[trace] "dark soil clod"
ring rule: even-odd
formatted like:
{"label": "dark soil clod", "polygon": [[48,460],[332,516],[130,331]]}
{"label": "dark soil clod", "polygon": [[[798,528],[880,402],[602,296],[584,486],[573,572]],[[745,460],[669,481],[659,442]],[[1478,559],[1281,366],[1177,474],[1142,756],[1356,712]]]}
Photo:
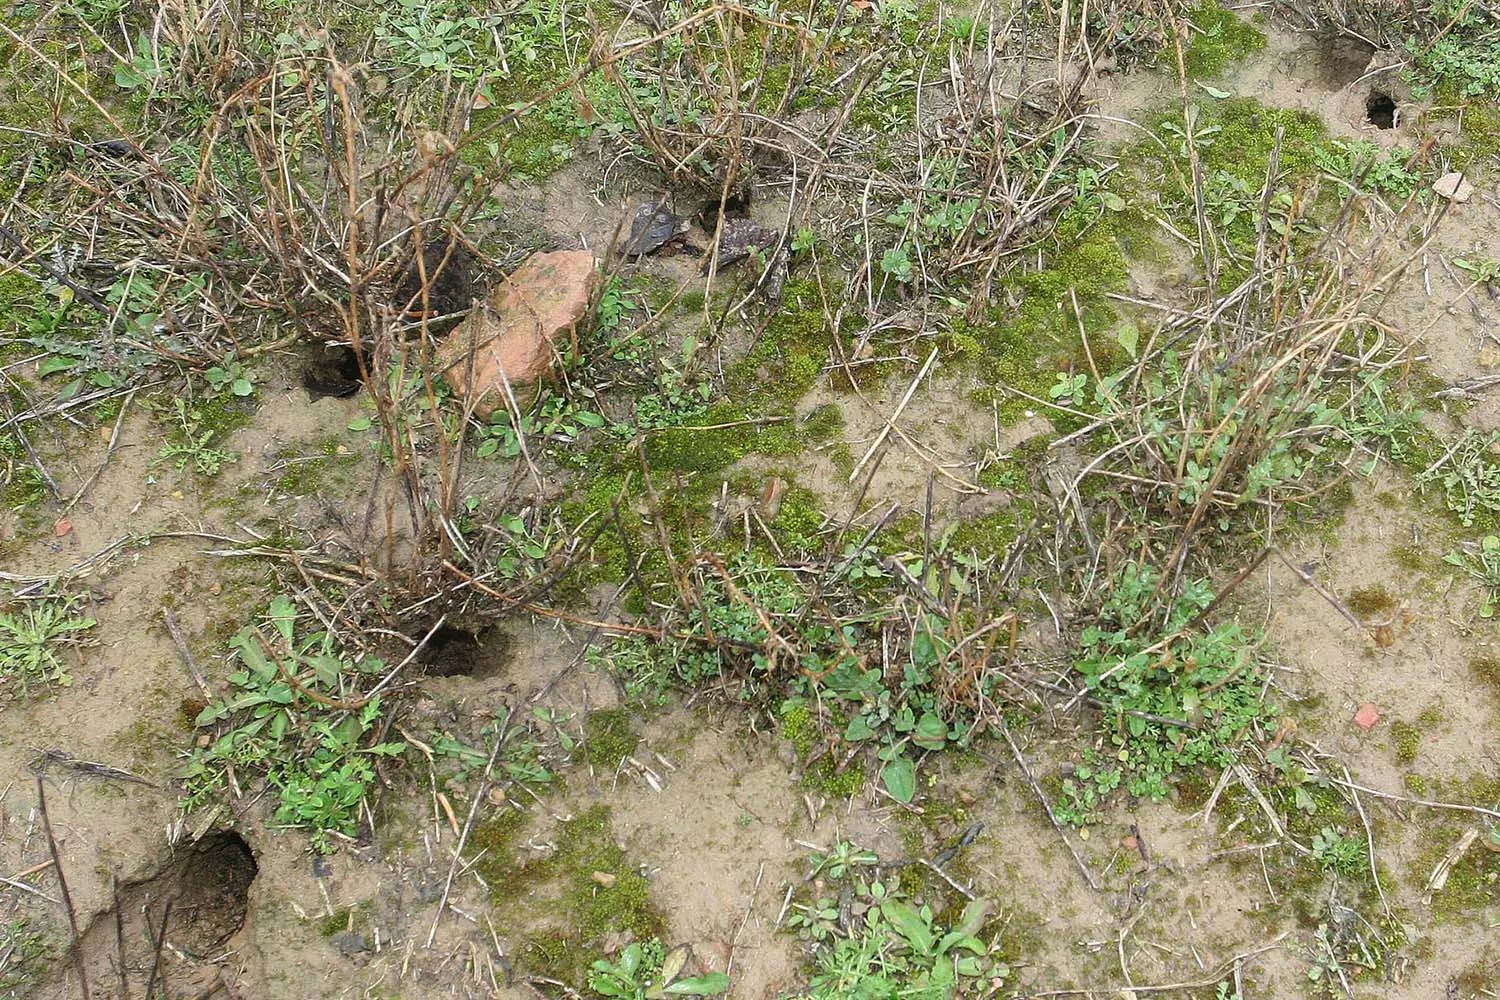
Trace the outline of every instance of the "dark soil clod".
{"label": "dark soil clod", "polygon": [[455,234],[428,240],[423,249],[420,261],[413,255],[395,289],[394,302],[396,308],[410,319],[449,317],[469,309],[473,300],[473,255]]}
{"label": "dark soil clod", "polygon": [[641,208],[634,219],[623,249],[624,254],[637,257],[655,252],[685,233],[688,227],[687,219],[673,214],[665,201],[646,204]]}

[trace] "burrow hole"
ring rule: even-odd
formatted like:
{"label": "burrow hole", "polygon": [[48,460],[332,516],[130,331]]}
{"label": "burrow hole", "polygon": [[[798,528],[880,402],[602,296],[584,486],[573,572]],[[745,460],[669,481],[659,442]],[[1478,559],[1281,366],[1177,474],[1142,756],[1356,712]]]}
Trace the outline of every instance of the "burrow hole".
{"label": "burrow hole", "polygon": [[1382,91],[1372,90],[1366,101],[1366,115],[1369,123],[1382,130],[1394,129],[1397,106],[1392,96]]}
{"label": "burrow hole", "polygon": [[490,629],[479,632],[444,624],[428,641],[419,658],[430,676],[466,676],[482,679],[497,675],[503,668],[510,653],[510,637],[501,631]]}
{"label": "burrow hole", "polygon": [[351,346],[330,346],[312,348],[302,369],[302,384],[313,400],[332,397],[339,398],[351,396],[358,392],[361,386],[359,359]]}

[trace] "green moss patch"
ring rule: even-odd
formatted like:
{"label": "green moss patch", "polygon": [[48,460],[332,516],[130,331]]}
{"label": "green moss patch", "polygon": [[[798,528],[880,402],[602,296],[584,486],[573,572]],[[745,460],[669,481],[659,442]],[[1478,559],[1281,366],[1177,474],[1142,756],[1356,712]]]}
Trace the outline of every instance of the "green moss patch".
{"label": "green moss patch", "polygon": [[[1091,372],[1091,361],[1104,375],[1114,370],[1126,358],[1116,338],[1106,332],[1118,317],[1105,295],[1125,288],[1129,274],[1120,238],[1129,222],[1112,212],[1096,222],[1070,217],[1060,225],[1055,246],[1045,255],[1042,267],[1011,276],[1002,287],[1002,294],[1018,303],[1014,308],[997,308],[981,323],[953,320],[948,333],[962,351],[978,353],[980,377],[989,384],[980,397],[999,402],[1001,422],[1012,423],[1038,404],[1006,389],[1017,389],[1031,397],[1046,400],[1059,372]],[[1069,423],[1067,415],[1051,413],[1060,427]],[[1082,331],[1087,331],[1088,345],[1085,351]],[[1076,298],[1078,314],[1071,307]]]}
{"label": "green moss patch", "polygon": [[476,827],[469,843],[476,867],[491,887],[497,927],[504,927],[521,938],[520,957],[529,972],[571,983],[583,981],[589,963],[602,953],[605,937],[625,934],[640,942],[664,933],[665,925],[659,910],[651,902],[649,881],[632,865],[613,836],[609,809],[597,805],[560,824],[552,837],[557,850],[545,858],[526,860],[517,857],[519,835],[526,822],[524,814],[510,809]]}
{"label": "green moss patch", "polygon": [[623,760],[633,752],[639,742],[629,710],[622,708],[595,710],[585,720],[583,754],[589,765],[597,770],[611,772],[617,770]]}
{"label": "green moss patch", "polygon": [[1408,766],[1416,761],[1421,744],[1421,731],[1415,726],[1402,721],[1398,721],[1392,724],[1391,731],[1395,747],[1395,760],[1398,765]]}
{"label": "green moss patch", "polygon": [[1264,33],[1232,12],[1216,3],[1205,3],[1189,11],[1187,17],[1194,30],[1190,44],[1184,52],[1184,66],[1189,78],[1205,78],[1217,76],[1232,64],[1265,47],[1267,38]]}
{"label": "green moss patch", "polygon": [[577,142],[590,131],[568,92],[552,97],[521,115],[514,122],[496,125],[511,110],[503,104],[473,112],[472,129],[478,136],[460,150],[459,156],[465,163],[487,172],[539,182],[556,172],[571,159]]}
{"label": "green moss patch", "polygon": [[1353,613],[1362,618],[1367,619],[1388,614],[1396,607],[1396,599],[1385,587],[1377,585],[1369,587],[1357,588],[1351,592],[1346,600],[1346,604]]}
{"label": "green moss patch", "polygon": [[[1500,904],[1500,854],[1487,850],[1477,839],[1452,865],[1446,883],[1442,889],[1433,893],[1431,911],[1436,919],[1453,922],[1467,922],[1481,918],[1485,911]],[[1462,829],[1451,825],[1442,825],[1432,830],[1428,837],[1428,846],[1412,863],[1408,875],[1410,883],[1419,888],[1424,887],[1435,869],[1462,834]]]}
{"label": "green moss patch", "polygon": [[1469,669],[1471,677],[1477,686],[1484,690],[1493,698],[1500,702],[1500,658],[1492,655],[1475,656],[1469,663]]}

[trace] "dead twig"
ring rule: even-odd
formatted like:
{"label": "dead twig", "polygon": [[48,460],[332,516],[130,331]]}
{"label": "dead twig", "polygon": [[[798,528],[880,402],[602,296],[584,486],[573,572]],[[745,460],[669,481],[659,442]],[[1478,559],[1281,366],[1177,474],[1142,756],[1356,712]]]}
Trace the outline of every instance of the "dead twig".
{"label": "dead twig", "polygon": [[35,778],[38,801],[38,806],[53,863],[56,869],[60,892],[67,916],[70,930],[70,956],[79,979],[81,995],[86,1000],[91,996],[76,913],[61,861],[60,853],[53,830],[47,805],[43,778],[39,775]]}
{"label": "dead twig", "polygon": [[446,908],[452,885],[481,801],[485,798],[490,786],[493,770],[499,754],[505,742],[506,735],[514,713],[512,709],[507,708],[505,718],[497,730],[491,753],[487,761],[480,784],[474,795],[463,827],[453,852],[453,858],[446,877],[443,892],[424,947],[431,949],[433,945],[442,914]]}
{"label": "dead twig", "polygon": [[1100,888],[1091,871],[1068,837],[1056,817],[1049,802],[1031,772],[1009,729],[1008,725],[1001,716],[999,726],[1014,760],[1033,793],[1041,805],[1047,818],[1062,841],[1090,889],[1097,893]]}
{"label": "dead twig", "polygon": [[79,758],[60,750],[33,748],[38,750],[39,756],[32,761],[31,766],[34,773],[43,774],[49,765],[59,765],[84,775],[106,778],[140,784],[153,788],[159,787],[156,783],[120,768]]}

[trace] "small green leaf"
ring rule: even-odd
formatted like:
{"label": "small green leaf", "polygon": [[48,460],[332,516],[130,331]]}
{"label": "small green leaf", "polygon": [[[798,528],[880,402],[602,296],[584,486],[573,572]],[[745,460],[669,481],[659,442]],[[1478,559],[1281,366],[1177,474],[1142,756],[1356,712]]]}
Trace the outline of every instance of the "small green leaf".
{"label": "small green leaf", "polygon": [[317,681],[324,686],[331,687],[336,683],[343,663],[337,656],[330,654],[319,654],[307,658],[313,668]]}
{"label": "small green leaf", "polygon": [[1222,100],[1227,99],[1231,96],[1230,92],[1219,89],[1200,82],[1195,81],[1198,87],[1205,91],[1209,96],[1217,100]]}
{"label": "small green leaf", "polygon": [[205,707],[196,717],[194,723],[195,727],[202,727],[212,724],[225,716],[228,712],[227,706],[222,703],[218,703]]}
{"label": "small green leaf", "polygon": [[354,432],[361,432],[369,430],[372,424],[371,417],[361,417],[351,421],[347,425],[348,430]]}
{"label": "small green leaf", "polygon": [[297,611],[292,599],[285,595],[278,595],[271,600],[269,607],[269,615],[275,627],[290,646],[292,640]]}
{"label": "small green leaf", "polygon": [[930,921],[924,920],[922,914],[905,901],[893,899],[882,904],[881,912],[894,929],[905,939],[915,952],[923,956],[933,956],[933,939]]}
{"label": "small green leaf", "polygon": [[1119,344],[1127,353],[1132,360],[1136,360],[1140,334],[1139,328],[1133,323],[1127,322],[1120,327],[1116,335]]}
{"label": "small green leaf", "polygon": [[712,972],[705,975],[681,980],[668,985],[663,992],[668,995],[681,996],[713,996],[726,992],[730,984],[728,976],[721,972]]}
{"label": "small green leaf", "polygon": [[921,748],[934,751],[940,751],[946,746],[948,733],[946,723],[934,713],[929,712],[924,714],[918,722],[912,738],[914,743]]}
{"label": "small green leaf", "polygon": [[915,764],[909,758],[899,757],[886,765],[881,772],[881,778],[888,792],[899,802],[909,803],[915,798],[916,784]]}

